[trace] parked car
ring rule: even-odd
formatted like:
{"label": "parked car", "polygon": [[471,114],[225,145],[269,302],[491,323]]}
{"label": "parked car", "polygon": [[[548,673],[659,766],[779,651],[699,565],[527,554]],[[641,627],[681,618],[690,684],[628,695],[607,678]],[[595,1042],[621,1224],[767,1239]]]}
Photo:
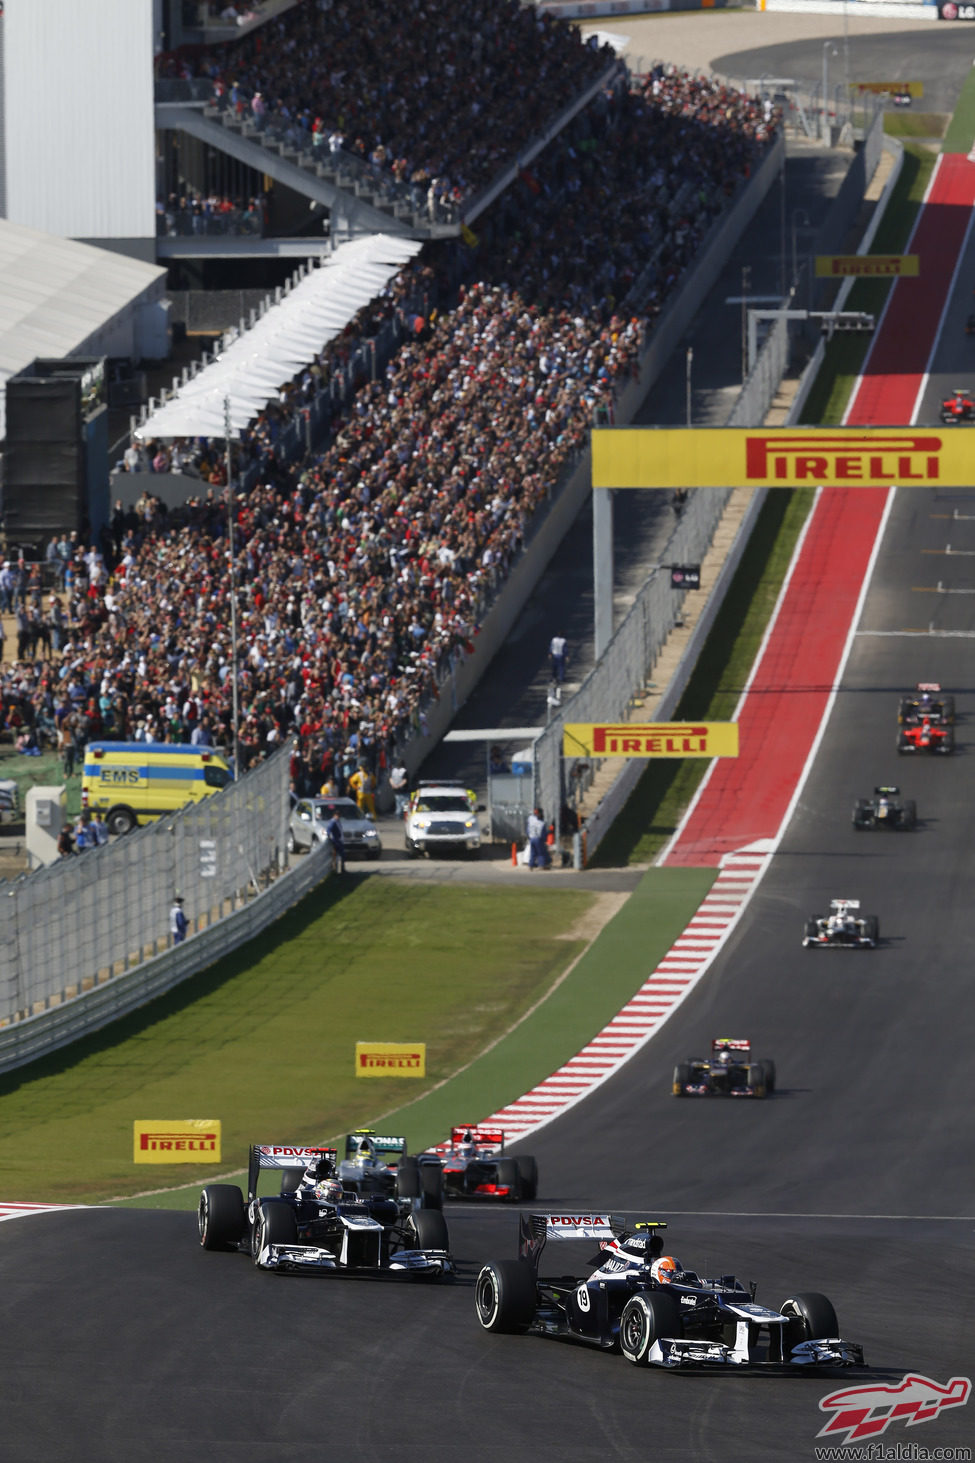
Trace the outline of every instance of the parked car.
{"label": "parked car", "polygon": [[287,838],[288,853],[307,852],[317,843],[324,844],[328,842],[326,828],[333,815],[337,813],[342,827],[345,856],[349,857],[359,854],[372,861],[380,858],[382,851],[381,839],[372,817],[361,812],[354,800],[340,797],[313,797],[293,800]]}

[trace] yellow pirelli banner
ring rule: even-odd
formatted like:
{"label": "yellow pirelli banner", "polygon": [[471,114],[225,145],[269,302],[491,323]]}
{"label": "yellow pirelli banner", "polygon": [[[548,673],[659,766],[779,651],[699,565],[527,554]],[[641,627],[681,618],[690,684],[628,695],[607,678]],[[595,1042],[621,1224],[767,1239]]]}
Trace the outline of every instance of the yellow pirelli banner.
{"label": "yellow pirelli banner", "polygon": [[914,277],[919,276],[919,255],[881,255],[867,254],[863,255],[821,255],[815,257],[815,276],[820,277]]}
{"label": "yellow pirelli banner", "polygon": [[134,1162],[147,1164],[219,1163],[221,1159],[221,1120],[135,1120],[133,1125],[134,1139]]}
{"label": "yellow pirelli banner", "polygon": [[751,486],[758,487],[874,487],[903,486],[950,487],[972,486],[972,434],[954,425],[949,428],[855,427],[843,428],[600,428],[592,430],[592,470],[594,488]]}
{"label": "yellow pirelli banner", "polygon": [[688,758],[738,757],[738,723],[591,724],[566,723],[563,728],[563,755],[571,757]]}
{"label": "yellow pirelli banner", "polygon": [[423,1077],[427,1074],[425,1068],[426,1050],[425,1043],[397,1043],[357,1042],[355,1049],[355,1077]]}
{"label": "yellow pirelli banner", "polygon": [[874,82],[858,82],[852,83],[852,88],[860,93],[909,95],[914,99],[921,99],[924,95],[924,84],[920,81],[876,81]]}

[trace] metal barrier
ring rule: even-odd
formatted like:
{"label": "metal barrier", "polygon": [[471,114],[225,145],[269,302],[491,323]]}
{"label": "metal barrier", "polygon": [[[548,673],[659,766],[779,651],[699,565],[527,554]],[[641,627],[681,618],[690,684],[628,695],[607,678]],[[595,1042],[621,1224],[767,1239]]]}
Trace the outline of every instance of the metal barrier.
{"label": "metal barrier", "polygon": [[331,861],[327,851],[320,847],[302,858],[258,895],[224,919],[130,971],[111,978],[107,973],[88,989],[24,1020],[0,1027],[0,1073],[13,1070],[100,1029],[150,1002],[250,941],[330,875]]}
{"label": "metal barrier", "polygon": [[290,767],[289,751],[283,748],[227,789],[113,842],[57,862],[6,885],[0,895],[0,1027],[21,1022],[130,971],[169,946],[169,912],[176,894],[182,895],[191,930],[209,929],[269,885],[284,866]]}

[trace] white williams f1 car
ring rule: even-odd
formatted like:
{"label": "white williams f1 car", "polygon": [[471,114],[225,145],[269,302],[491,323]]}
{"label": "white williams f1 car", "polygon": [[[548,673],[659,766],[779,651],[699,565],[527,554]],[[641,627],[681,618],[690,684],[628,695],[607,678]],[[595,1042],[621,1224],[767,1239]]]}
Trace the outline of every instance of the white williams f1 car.
{"label": "white williams f1 car", "polygon": [[[745,1288],[731,1273],[710,1280],[684,1268],[674,1255],[662,1255],[661,1222],[637,1223],[632,1231],[610,1215],[521,1215],[519,1259],[483,1264],[475,1284],[475,1311],[481,1327],[490,1332],[526,1333],[574,1339],[608,1351],[619,1350],[630,1363],[668,1368],[806,1368],[863,1365],[862,1347],[839,1339],[835,1311],[825,1296],[815,1292],[798,1293],[785,1300],[777,1312],[755,1303],[756,1285]],[[539,1262],[547,1239],[586,1238],[598,1240],[600,1251],[588,1275],[540,1277]]]}

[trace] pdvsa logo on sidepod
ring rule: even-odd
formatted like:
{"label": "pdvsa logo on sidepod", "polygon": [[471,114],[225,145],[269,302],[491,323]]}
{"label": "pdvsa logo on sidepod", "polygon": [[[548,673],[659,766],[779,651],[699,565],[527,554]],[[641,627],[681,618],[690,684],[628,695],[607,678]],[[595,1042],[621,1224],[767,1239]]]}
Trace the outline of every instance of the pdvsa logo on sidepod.
{"label": "pdvsa logo on sidepod", "polygon": [[894,1422],[912,1426],[937,1419],[947,1408],[964,1405],[968,1402],[972,1386],[970,1378],[955,1377],[945,1386],[917,1374],[906,1374],[900,1383],[893,1385],[867,1384],[831,1393],[820,1400],[819,1410],[834,1414],[816,1436],[828,1437],[846,1444],[881,1436]]}

